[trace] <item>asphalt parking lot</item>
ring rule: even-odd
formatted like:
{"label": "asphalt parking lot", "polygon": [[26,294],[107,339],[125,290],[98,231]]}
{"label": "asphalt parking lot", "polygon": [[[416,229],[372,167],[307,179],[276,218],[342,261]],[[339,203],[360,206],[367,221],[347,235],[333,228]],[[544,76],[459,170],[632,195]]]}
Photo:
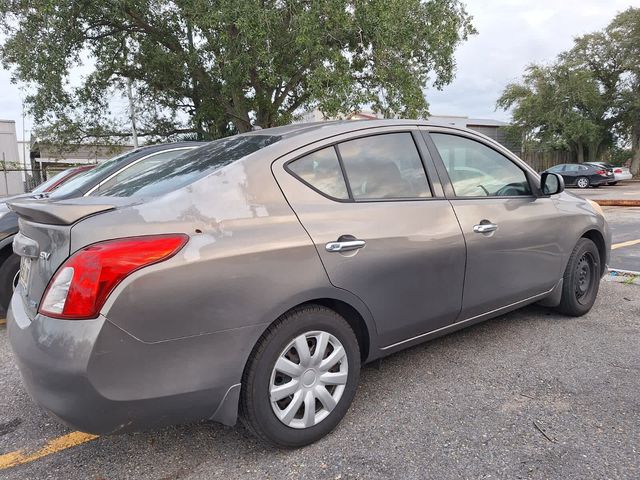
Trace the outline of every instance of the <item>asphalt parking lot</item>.
{"label": "asphalt parking lot", "polygon": [[631,271],[640,272],[640,207],[603,207],[606,218],[612,231],[612,248],[610,266],[612,268]]}
{"label": "asphalt parking lot", "polygon": [[595,200],[602,199],[640,200],[640,181],[626,181],[616,185],[606,186],[601,186],[597,188],[589,188],[585,189],[573,188],[569,188],[566,190],[577,194],[586,198],[590,198]]}
{"label": "asphalt parking lot", "polygon": [[32,403],[22,386],[7,341],[5,328],[0,326],[0,479],[92,479],[325,478],[623,478],[634,479],[640,477],[640,286],[603,282],[596,306],[586,317],[566,318],[534,305],[386,358],[380,369],[370,365],[364,369],[355,402],[339,428],[318,443],[296,451],[280,451],[263,447],[243,429],[204,423],[90,440],[59,425]]}

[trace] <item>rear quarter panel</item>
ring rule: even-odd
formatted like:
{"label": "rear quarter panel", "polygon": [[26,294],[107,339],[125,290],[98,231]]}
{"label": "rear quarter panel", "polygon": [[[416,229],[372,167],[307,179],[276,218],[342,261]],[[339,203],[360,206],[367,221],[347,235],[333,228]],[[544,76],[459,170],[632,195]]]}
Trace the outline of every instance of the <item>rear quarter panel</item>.
{"label": "rear quarter panel", "polygon": [[[134,273],[118,286],[106,303],[101,312],[108,320],[144,342],[156,342],[260,325],[265,327],[292,306],[335,291],[331,286],[311,241],[284,199],[271,174],[268,160],[248,161],[248,157],[186,187],[157,199],[86,219],[73,227],[71,251],[76,250],[88,244],[111,238],[166,233],[187,233],[191,239],[178,254],[169,260]],[[256,337],[246,341],[255,344]]]}

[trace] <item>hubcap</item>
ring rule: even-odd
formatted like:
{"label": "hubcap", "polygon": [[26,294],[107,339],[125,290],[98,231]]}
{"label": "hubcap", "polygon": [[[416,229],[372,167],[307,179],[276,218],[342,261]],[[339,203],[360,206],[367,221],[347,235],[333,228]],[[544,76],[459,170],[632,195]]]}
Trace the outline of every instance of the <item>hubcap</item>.
{"label": "hubcap", "polygon": [[593,282],[593,275],[595,264],[593,257],[588,253],[586,253],[581,256],[576,265],[575,286],[575,292],[576,298],[579,302],[585,297],[590,290]]}
{"label": "hubcap", "polygon": [[588,186],[588,181],[586,179],[582,178],[578,180],[578,186],[583,188],[587,186]]}
{"label": "hubcap", "polygon": [[288,344],[279,356],[272,371],[270,383],[270,400],[273,412],[280,421],[288,427],[300,429],[312,427],[326,418],[336,406],[343,395],[348,377],[348,363],[345,349],[336,337],[324,331],[310,331],[298,336]]}

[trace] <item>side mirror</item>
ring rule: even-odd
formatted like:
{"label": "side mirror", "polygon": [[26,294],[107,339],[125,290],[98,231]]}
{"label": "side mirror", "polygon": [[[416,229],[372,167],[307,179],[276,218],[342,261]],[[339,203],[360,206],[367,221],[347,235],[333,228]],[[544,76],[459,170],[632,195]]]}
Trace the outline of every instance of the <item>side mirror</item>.
{"label": "side mirror", "polygon": [[540,188],[543,195],[553,195],[563,192],[565,187],[564,181],[562,176],[556,173],[544,172],[541,176]]}

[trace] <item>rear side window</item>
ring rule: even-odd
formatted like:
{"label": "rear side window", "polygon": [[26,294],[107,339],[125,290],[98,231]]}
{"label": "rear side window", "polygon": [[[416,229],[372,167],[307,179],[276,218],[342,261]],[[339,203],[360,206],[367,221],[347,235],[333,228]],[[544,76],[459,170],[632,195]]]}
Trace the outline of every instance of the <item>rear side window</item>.
{"label": "rear side window", "polygon": [[123,168],[121,171],[98,186],[92,195],[102,195],[104,191],[108,190],[127,179],[137,176],[146,170],[158,166],[164,162],[181,155],[190,150],[189,148],[181,148],[183,149],[170,150],[152,154]]}
{"label": "rear side window", "polygon": [[99,195],[124,197],[133,196],[157,196],[184,187],[218,169],[228,165],[248,155],[279,141],[281,137],[270,135],[240,135],[217,140],[153,167],[101,191]]}
{"label": "rear side window", "polygon": [[320,150],[294,161],[287,165],[288,170],[313,188],[335,199],[373,200],[392,199],[410,199],[430,197],[431,193],[424,168],[416,146],[410,133],[395,133],[371,136],[348,141]]}
{"label": "rear side window", "polygon": [[336,152],[333,146],[312,153],[291,163],[288,167],[294,174],[314,188],[327,195],[337,199],[348,199],[349,197],[344,179]]}
{"label": "rear side window", "polygon": [[393,199],[431,197],[431,195],[425,171],[416,146],[410,133],[396,133],[373,136],[349,141],[337,145],[339,150],[354,199]]}

